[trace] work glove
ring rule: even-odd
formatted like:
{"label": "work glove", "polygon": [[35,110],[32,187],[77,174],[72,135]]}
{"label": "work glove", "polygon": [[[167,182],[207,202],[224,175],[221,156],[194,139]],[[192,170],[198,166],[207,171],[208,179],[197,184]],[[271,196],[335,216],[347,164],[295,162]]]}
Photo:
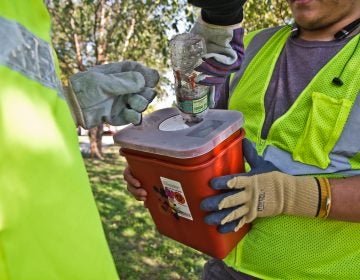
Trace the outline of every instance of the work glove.
{"label": "work glove", "polygon": [[101,65],[91,68],[87,71],[78,73],[70,77],[70,88],[65,94],[76,123],[86,129],[94,127],[104,122],[114,126],[118,126],[132,123],[136,125],[141,123],[143,112],[156,95],[154,88],[159,80],[159,75],[157,71],[146,67],[134,61],[125,61],[121,62]]}
{"label": "work glove", "polygon": [[[190,3],[201,8],[201,15],[197,20],[190,32],[202,36],[206,42],[207,53],[203,57],[203,63],[194,69],[202,74],[197,76],[195,81],[200,84],[204,85],[211,86],[210,103],[209,108],[227,108],[228,92],[224,91],[224,87],[228,84],[231,73],[237,71],[240,67],[243,60],[244,52],[243,38],[244,30],[240,26],[243,16],[242,6],[247,1],[234,1],[234,0],[222,2],[218,1],[213,1],[189,0]],[[221,21],[220,18],[225,19],[231,19],[228,21]]]}
{"label": "work glove", "polygon": [[244,156],[251,168],[251,172],[225,176],[212,179],[210,183],[212,188],[216,190],[226,190],[226,192],[204,199],[201,203],[201,208],[206,211],[215,211],[205,217],[205,222],[210,225],[218,225],[218,232],[225,233],[239,230],[244,224],[249,223],[258,217],[264,217],[275,216],[281,214],[312,217],[327,217],[330,210],[331,196],[331,191],[329,181],[325,178],[317,178],[309,176],[294,176],[283,173],[275,166],[270,162],[257,155],[257,153],[250,142],[244,138],[243,145],[243,150]]}

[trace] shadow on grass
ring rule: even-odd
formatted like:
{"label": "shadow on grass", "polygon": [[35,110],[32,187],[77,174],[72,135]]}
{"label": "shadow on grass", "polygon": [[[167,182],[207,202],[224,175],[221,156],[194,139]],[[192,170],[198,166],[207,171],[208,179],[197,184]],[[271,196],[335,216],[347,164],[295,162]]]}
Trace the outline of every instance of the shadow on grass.
{"label": "shadow on grass", "polygon": [[116,264],[117,269],[122,280],[132,280],[147,279],[152,280],[187,279],[199,279],[200,277],[203,265],[208,258],[207,256],[168,238],[159,234],[156,229],[149,213],[143,206],[142,202],[136,201],[128,192],[124,181],[122,175],[123,170],[126,164],[125,159],[119,155],[118,146],[111,146],[104,149],[104,161],[86,158],[84,159],[89,175],[93,191],[102,220],[107,239]]}

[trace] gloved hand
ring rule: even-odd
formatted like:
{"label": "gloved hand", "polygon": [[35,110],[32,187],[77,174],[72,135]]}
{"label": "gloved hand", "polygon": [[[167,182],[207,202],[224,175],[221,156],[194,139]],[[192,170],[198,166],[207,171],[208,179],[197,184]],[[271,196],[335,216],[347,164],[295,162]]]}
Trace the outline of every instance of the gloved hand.
{"label": "gloved hand", "polygon": [[94,127],[104,122],[116,126],[132,123],[136,125],[141,123],[142,117],[142,113],[154,98],[156,94],[154,88],[159,80],[159,75],[157,71],[146,67],[134,61],[123,61],[123,62],[107,64],[93,67],[87,71],[78,73],[70,77],[70,90],[65,95],[77,124],[86,129]]}
{"label": "gloved hand", "polygon": [[218,104],[227,104],[228,96],[221,96],[224,86],[227,82],[231,73],[239,69],[243,59],[244,54],[243,37],[244,31],[240,24],[243,18],[242,13],[242,6],[247,1],[238,1],[230,0],[224,2],[214,1],[189,0],[189,3],[202,8],[202,16],[198,18],[191,31],[192,33],[197,34],[203,37],[206,43],[207,53],[203,58],[203,63],[194,70],[202,73],[196,78],[196,82],[203,85],[212,86],[210,98],[210,108],[221,108],[226,106]]}
{"label": "gloved hand", "polygon": [[250,142],[244,138],[243,145],[244,157],[252,168],[250,172],[241,174],[224,176],[212,179],[210,183],[212,188],[218,190],[227,190],[229,191],[204,199],[201,203],[201,208],[206,211],[215,211],[205,217],[205,222],[210,225],[219,225],[218,231],[224,233],[238,230],[246,223],[252,222],[255,218],[260,217],[275,216],[280,214],[315,217],[327,217],[330,209],[331,195],[331,191],[329,181],[325,178],[317,178],[309,176],[293,176],[283,173],[270,162],[257,155],[257,153]]}
{"label": "gloved hand", "polygon": [[216,25],[225,26],[236,24],[240,23],[243,19],[243,6],[247,0],[224,0],[220,1],[216,0],[188,0],[188,3],[200,8],[201,8],[201,16],[205,22]]}

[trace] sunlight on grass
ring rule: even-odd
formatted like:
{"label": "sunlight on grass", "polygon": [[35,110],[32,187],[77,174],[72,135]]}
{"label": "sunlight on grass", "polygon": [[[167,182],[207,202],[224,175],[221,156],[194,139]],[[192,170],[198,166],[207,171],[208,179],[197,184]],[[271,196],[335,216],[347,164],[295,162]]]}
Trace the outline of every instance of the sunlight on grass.
{"label": "sunlight on grass", "polygon": [[118,151],[118,147],[114,146],[104,149],[104,161],[85,158],[85,162],[89,175],[93,191],[102,220],[106,236],[116,264],[117,269],[122,280],[167,280],[178,279],[195,280],[200,278],[202,268],[208,257],[201,253],[159,234],[156,229],[149,213],[144,207],[142,202],[136,201],[128,192],[122,174],[123,170],[126,165],[124,158],[120,157]]}
{"label": "sunlight on grass", "polygon": [[136,233],[133,228],[127,228],[123,230],[122,233],[124,237],[132,237],[136,235]]}

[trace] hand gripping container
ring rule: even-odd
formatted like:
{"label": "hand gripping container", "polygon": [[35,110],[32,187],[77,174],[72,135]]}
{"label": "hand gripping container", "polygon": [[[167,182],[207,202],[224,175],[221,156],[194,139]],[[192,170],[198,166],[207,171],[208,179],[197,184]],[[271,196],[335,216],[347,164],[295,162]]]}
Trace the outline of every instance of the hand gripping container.
{"label": "hand gripping container", "polygon": [[120,145],[120,154],[125,157],[133,175],[139,180],[148,193],[146,205],[159,232],[168,237],[213,257],[223,259],[249,230],[249,225],[246,225],[237,232],[222,234],[217,231],[216,227],[207,225],[203,220],[207,212],[200,209],[200,202],[206,197],[219,193],[210,187],[209,182],[213,177],[242,172],[244,168],[242,148],[242,140],[244,135],[242,114],[236,111],[220,110],[209,110],[205,119],[201,122],[190,126],[184,123],[176,108],[166,108],[154,112],[146,116],[140,126],[129,125],[114,135],[114,142]]}

